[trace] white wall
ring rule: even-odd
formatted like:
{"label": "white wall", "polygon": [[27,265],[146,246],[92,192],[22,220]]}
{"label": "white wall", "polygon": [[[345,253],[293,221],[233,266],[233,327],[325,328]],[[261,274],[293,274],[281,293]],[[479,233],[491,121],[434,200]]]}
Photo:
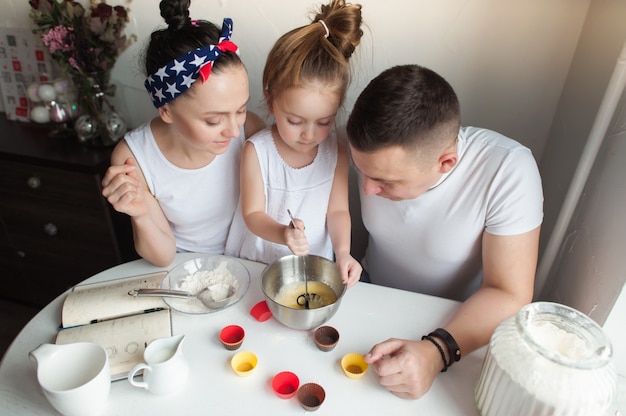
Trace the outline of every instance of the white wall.
{"label": "white wall", "polygon": [[[551,272],[547,277],[542,293],[536,292],[541,298],[562,302],[592,315],[599,323],[603,323],[626,279],[623,272],[625,266],[623,252],[626,240],[623,236],[626,222],[622,214],[626,200],[626,189],[623,182],[626,172],[622,161],[626,153],[626,148],[621,144],[626,139],[626,135],[618,133],[626,131],[626,102],[622,96],[603,149],[591,174],[591,178],[581,198],[583,202],[578,208]],[[542,247],[547,244],[577,165],[626,38],[626,2],[617,0],[592,1],[553,122],[540,164],[544,187],[545,203],[545,216],[542,231]],[[537,281],[538,289],[543,285],[539,274]]]}
{"label": "white wall", "polygon": [[[626,203],[626,166],[623,162],[626,157],[626,92],[622,92],[621,98],[585,187],[560,246],[560,250],[543,288],[537,295],[542,300],[556,301],[576,308],[603,325],[613,344],[614,360],[619,374],[617,406],[624,411],[626,407],[626,334],[623,329],[626,306],[626,255],[626,219],[623,214]],[[540,164],[544,185],[546,215],[542,232],[543,243],[548,240],[579,160],[626,39],[626,2],[618,0],[597,0],[591,3],[575,55],[563,91]],[[617,73],[623,74],[623,67]]]}
{"label": "white wall", "polygon": [[[461,98],[464,123],[492,128],[510,136],[529,146],[539,159],[582,27],[590,0],[437,0],[362,0],[364,18],[367,26],[359,54],[354,60],[356,76],[346,101],[346,109],[350,109],[358,94],[371,78],[393,64],[418,63],[438,71],[452,83]],[[222,17],[232,17],[234,21],[234,39],[239,45],[251,79],[251,109],[265,115],[263,108],[254,108],[262,99],[260,79],[267,52],[279,35],[297,26],[308,23],[309,12],[321,2],[309,0],[193,0],[191,8],[192,17],[204,18],[221,24]],[[130,4],[132,21],[126,33],[135,33],[140,40],[121,55],[111,77],[118,87],[115,105],[133,128],[155,114],[143,88],[143,77],[137,67],[137,55],[151,31],[162,23],[156,0],[133,0]],[[28,15],[29,6],[27,0],[0,0],[2,15],[0,25],[10,27],[31,25]],[[124,0],[108,0],[109,4],[126,4]]]}

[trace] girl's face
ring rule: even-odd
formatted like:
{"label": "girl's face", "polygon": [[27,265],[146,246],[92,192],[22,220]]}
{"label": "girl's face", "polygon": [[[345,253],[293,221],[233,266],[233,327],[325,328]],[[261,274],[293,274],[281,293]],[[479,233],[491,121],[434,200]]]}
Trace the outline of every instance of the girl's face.
{"label": "girl's face", "polygon": [[298,152],[305,153],[310,151],[327,138],[334,123],[341,99],[336,88],[316,84],[311,86],[290,88],[275,96],[270,106],[270,111],[273,115],[280,138],[286,145]]}
{"label": "girl's face", "polygon": [[171,126],[178,140],[182,140],[185,145],[217,155],[226,152],[232,139],[240,136],[240,127],[244,124],[246,117],[246,105],[249,99],[249,92],[248,77],[245,69],[242,65],[225,68],[222,72],[212,72],[206,82],[196,81],[189,90],[174,101],[162,107],[159,112],[163,120]]}

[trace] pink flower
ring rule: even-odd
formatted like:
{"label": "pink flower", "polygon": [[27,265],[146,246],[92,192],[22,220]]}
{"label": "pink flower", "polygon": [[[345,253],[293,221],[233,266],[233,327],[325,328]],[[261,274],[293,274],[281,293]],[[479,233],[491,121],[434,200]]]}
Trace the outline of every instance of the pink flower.
{"label": "pink flower", "polygon": [[68,61],[72,67],[76,69],[77,71],[81,72],[81,68],[78,64],[76,60],[72,57],[71,57],[67,59],[69,60]]}
{"label": "pink flower", "polygon": [[101,70],[107,71],[112,69],[120,53],[128,46],[129,42],[124,33],[128,19],[128,12],[124,6],[111,6],[104,0],[90,0],[90,6],[86,9],[76,0],[28,0],[31,7],[29,15],[38,28],[33,31],[40,34],[43,42],[50,52],[51,56],[69,76],[79,76]]}
{"label": "pink flower", "polygon": [[70,33],[72,30],[72,28],[61,26],[56,26],[41,37],[44,44],[49,50],[52,54],[58,51],[67,52],[71,51],[71,42]]}

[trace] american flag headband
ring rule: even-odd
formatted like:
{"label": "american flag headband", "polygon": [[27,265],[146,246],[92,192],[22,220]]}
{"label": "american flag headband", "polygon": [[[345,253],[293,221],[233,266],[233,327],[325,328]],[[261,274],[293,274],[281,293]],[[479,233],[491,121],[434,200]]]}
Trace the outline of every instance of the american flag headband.
{"label": "american flag headband", "polygon": [[169,62],[147,78],[144,83],[145,87],[151,96],[154,106],[158,108],[172,101],[189,89],[199,76],[203,84],[208,78],[215,60],[219,58],[224,52],[230,52],[239,53],[238,46],[229,40],[232,35],[233,24],[232,19],[226,17],[223,21],[221,36],[217,45],[209,45],[193,50],[182,56]]}

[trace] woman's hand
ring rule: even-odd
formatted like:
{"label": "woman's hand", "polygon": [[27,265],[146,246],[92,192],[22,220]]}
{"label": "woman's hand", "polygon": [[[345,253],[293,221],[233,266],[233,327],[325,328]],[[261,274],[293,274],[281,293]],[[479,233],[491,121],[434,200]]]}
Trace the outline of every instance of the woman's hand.
{"label": "woman's hand", "polygon": [[148,207],[145,200],[144,189],[141,184],[135,160],[129,157],[123,165],[113,165],[108,168],[102,181],[102,194],[114,208],[118,212],[124,213],[132,217],[136,217],[144,215],[148,213]]}

